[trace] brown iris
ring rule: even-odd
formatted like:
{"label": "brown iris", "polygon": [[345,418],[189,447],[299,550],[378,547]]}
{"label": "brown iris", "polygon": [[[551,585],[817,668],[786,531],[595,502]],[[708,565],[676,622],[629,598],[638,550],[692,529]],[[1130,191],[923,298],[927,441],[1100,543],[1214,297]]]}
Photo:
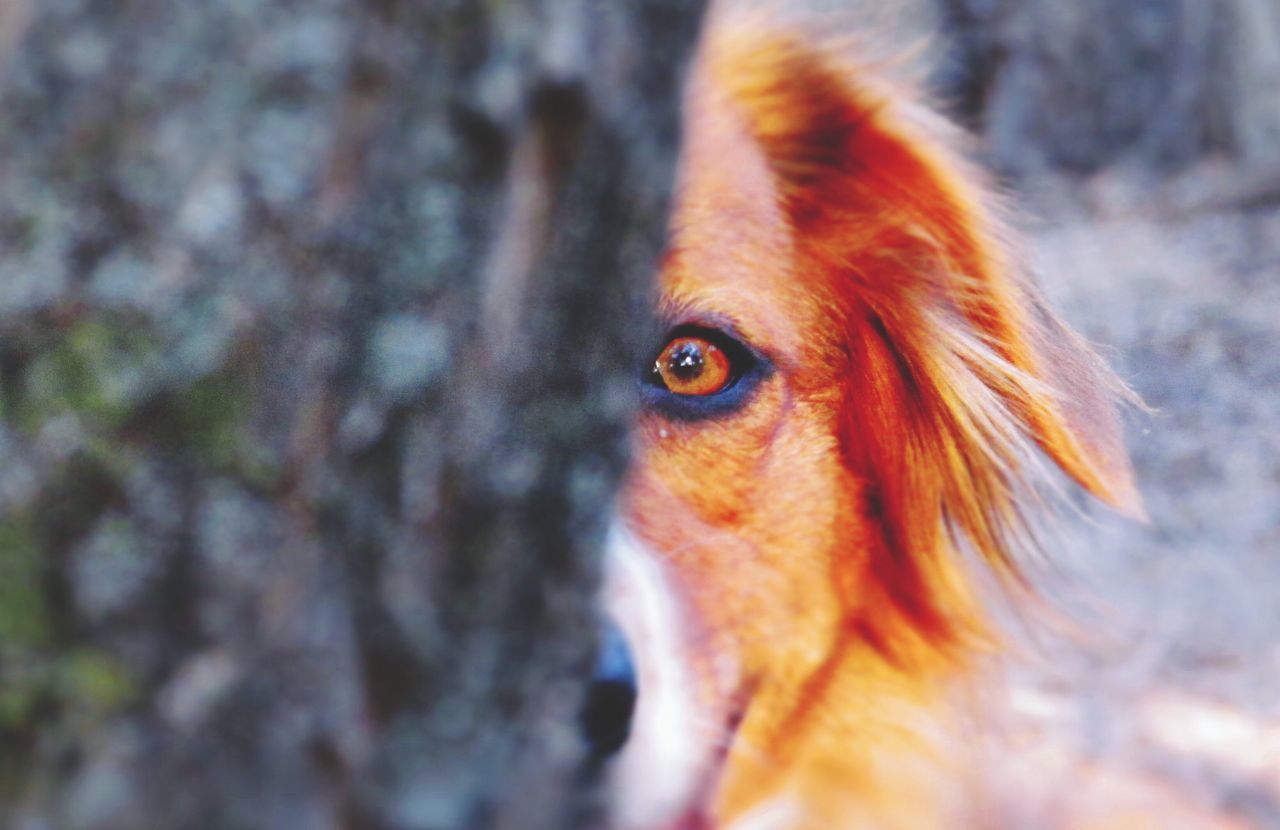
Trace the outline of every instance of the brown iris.
{"label": "brown iris", "polygon": [[655,369],[670,392],[680,395],[697,396],[713,395],[725,389],[732,379],[731,363],[724,351],[704,338],[695,336],[683,336],[672,339],[657,358]]}

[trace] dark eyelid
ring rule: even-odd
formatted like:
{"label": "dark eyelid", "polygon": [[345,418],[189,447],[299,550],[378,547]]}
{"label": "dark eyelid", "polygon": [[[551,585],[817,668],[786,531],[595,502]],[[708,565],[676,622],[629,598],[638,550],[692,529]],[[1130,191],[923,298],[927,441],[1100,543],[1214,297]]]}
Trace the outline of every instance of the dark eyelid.
{"label": "dark eyelid", "polygon": [[732,357],[734,353],[744,353],[748,356],[754,357],[756,353],[740,339],[731,333],[718,328],[708,327],[698,324],[686,324],[678,325],[669,329],[663,339],[664,346],[674,340],[683,337],[691,337],[703,339],[712,344],[724,348]]}
{"label": "dark eyelid", "polygon": [[664,343],[684,331],[718,333],[746,347],[754,353],[756,351],[747,346],[749,340],[742,333],[735,320],[726,315],[710,312],[684,311],[686,312],[659,315],[657,321],[657,330],[665,333]]}

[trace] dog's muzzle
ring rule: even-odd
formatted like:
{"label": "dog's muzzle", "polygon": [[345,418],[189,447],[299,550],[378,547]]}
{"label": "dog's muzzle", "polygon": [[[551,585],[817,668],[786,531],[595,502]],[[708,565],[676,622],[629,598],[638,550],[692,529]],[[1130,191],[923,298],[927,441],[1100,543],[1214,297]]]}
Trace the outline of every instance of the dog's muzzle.
{"label": "dog's muzzle", "polygon": [[623,830],[649,830],[656,827],[670,827],[698,799],[724,735],[705,731],[708,717],[695,694],[697,688],[687,636],[689,624],[661,558],[616,522],[609,532],[601,600],[603,615],[610,621],[602,633],[602,646],[581,722],[595,760],[606,761],[611,826]]}

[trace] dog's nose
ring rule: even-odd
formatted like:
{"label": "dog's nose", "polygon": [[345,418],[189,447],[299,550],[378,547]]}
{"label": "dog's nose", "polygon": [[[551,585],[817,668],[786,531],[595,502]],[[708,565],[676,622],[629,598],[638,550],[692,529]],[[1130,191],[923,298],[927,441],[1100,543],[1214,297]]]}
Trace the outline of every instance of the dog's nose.
{"label": "dog's nose", "polygon": [[581,716],[581,728],[594,756],[606,757],[618,751],[627,742],[637,694],[636,675],[630,649],[622,632],[612,622],[605,627],[595,668]]}

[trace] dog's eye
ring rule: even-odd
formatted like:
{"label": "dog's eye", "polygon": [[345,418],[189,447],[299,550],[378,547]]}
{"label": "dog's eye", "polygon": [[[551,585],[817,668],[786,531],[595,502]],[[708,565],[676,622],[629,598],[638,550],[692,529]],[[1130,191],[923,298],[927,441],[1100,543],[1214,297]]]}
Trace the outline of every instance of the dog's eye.
{"label": "dog's eye", "polygon": [[729,386],[734,379],[734,368],[730,357],[717,345],[700,336],[682,336],[671,339],[655,361],[654,373],[667,390],[675,394],[689,396],[705,396],[717,394]]}
{"label": "dog's eye", "polygon": [[772,372],[772,364],[766,357],[726,330],[694,324],[683,324],[668,332],[663,346],[648,365],[641,388],[642,401],[647,409],[670,419],[696,421],[730,415],[751,401],[753,392]]}

